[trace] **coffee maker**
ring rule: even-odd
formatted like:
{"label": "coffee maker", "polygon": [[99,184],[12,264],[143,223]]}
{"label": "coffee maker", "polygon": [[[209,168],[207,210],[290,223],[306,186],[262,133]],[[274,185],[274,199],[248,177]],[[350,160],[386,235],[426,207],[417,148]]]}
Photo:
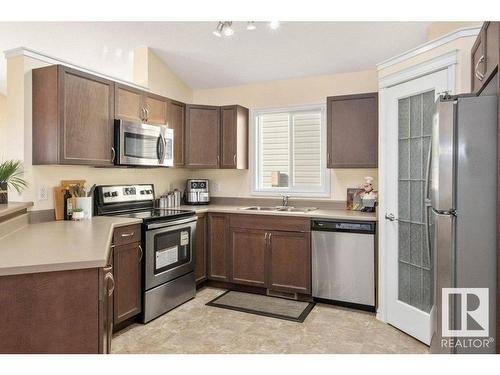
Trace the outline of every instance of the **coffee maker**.
{"label": "coffee maker", "polygon": [[188,179],[186,182],[186,187],[184,196],[184,200],[186,204],[191,205],[202,205],[210,203],[209,190],[209,179]]}

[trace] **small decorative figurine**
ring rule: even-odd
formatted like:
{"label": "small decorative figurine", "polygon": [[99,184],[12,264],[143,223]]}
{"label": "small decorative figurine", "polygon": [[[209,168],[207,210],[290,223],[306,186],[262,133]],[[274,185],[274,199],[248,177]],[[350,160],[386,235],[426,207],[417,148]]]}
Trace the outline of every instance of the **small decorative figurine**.
{"label": "small decorative figurine", "polygon": [[375,212],[375,210],[377,195],[373,187],[373,178],[372,176],[365,177],[365,182],[362,186],[364,191],[361,198],[363,207],[360,211],[367,212]]}

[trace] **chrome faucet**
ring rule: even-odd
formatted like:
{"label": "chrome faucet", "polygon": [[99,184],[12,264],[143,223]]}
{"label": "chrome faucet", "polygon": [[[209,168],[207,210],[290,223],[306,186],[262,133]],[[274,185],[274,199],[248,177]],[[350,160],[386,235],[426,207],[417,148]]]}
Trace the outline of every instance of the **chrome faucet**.
{"label": "chrome faucet", "polygon": [[288,207],[289,203],[289,200],[290,196],[286,194],[281,194],[282,202],[282,207]]}

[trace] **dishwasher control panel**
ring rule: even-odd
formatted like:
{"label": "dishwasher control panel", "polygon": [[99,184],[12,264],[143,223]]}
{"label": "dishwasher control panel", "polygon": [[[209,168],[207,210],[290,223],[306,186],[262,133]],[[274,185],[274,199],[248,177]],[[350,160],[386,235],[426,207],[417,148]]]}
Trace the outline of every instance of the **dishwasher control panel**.
{"label": "dishwasher control panel", "polygon": [[353,233],[365,233],[369,234],[375,232],[375,222],[359,222],[327,220],[317,220],[313,219],[311,222],[311,230],[328,231],[355,232]]}

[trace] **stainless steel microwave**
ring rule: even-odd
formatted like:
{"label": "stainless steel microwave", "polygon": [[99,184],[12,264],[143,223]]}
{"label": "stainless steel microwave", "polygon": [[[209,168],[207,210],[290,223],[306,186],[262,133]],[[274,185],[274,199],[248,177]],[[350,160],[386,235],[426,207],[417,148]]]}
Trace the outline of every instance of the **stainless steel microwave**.
{"label": "stainless steel microwave", "polygon": [[153,125],[136,122],[121,120],[115,120],[114,139],[115,165],[135,166],[168,167],[173,166],[173,130],[163,125]]}

